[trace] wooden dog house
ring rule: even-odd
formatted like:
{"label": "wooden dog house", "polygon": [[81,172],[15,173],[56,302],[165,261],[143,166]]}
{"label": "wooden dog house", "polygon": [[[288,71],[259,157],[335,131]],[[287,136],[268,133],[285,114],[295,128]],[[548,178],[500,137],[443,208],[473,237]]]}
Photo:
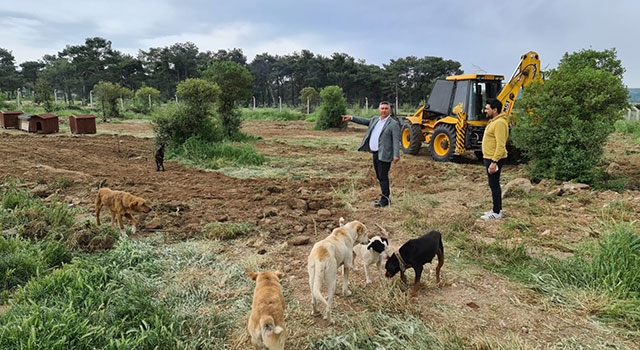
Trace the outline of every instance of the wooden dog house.
{"label": "wooden dog house", "polygon": [[57,133],[59,130],[59,120],[57,115],[52,113],[47,113],[35,115],[25,113],[18,116],[19,124],[19,129],[29,132],[45,134],[52,133]]}
{"label": "wooden dog house", "polygon": [[71,115],[69,118],[70,131],[74,134],[96,134],[96,119],[95,115]]}
{"label": "wooden dog house", "polygon": [[18,116],[24,113],[23,111],[0,111],[0,123],[3,128],[18,128]]}

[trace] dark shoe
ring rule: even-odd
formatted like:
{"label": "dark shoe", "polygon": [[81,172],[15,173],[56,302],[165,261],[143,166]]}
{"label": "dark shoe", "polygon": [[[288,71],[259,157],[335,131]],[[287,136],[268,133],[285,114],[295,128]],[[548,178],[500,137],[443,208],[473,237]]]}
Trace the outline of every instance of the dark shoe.
{"label": "dark shoe", "polygon": [[374,203],[374,207],[385,207],[390,205],[390,202],[388,201],[375,201]]}

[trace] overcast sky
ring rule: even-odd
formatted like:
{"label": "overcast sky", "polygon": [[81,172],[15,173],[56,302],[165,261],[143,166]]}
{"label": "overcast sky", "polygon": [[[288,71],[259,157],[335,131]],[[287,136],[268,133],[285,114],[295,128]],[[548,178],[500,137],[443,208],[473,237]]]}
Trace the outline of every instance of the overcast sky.
{"label": "overcast sky", "polygon": [[527,1],[491,0],[480,1],[468,0],[328,0],[320,1],[290,0],[166,0],[141,1],[131,0],[31,0],[15,1],[1,0],[0,5],[0,46],[12,52],[17,65],[25,61],[41,59],[44,54],[56,54],[69,45],[83,45],[88,37],[101,37],[111,41],[113,49],[136,56],[139,50],[170,46],[176,43],[192,42],[203,52],[241,48],[250,63],[256,54],[287,55],[304,49],[327,57],[336,51],[381,66],[397,58],[435,56],[460,62],[465,73],[486,72],[511,76],[522,54],[532,50],[540,54],[543,70],[556,67],[563,54],[588,49],[601,50],[615,48],[626,70],[623,82],[629,87],[640,88],[640,53],[638,17],[640,13],[640,0],[531,0]]}

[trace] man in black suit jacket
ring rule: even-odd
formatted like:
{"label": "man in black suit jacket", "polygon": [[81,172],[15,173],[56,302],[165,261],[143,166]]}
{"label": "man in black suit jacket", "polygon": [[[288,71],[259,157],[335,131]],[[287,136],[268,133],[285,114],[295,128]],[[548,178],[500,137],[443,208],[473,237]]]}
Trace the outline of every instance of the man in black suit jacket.
{"label": "man in black suit jacket", "polygon": [[374,206],[379,207],[384,207],[390,205],[390,194],[388,174],[392,163],[396,163],[399,161],[400,149],[400,127],[398,121],[389,117],[391,112],[389,103],[384,101],[379,104],[379,118],[374,117],[369,119],[347,115],[343,115],[342,119],[346,121],[349,120],[362,125],[368,125],[368,128],[358,149],[360,151],[372,152],[373,156],[373,166],[380,185],[381,193],[380,200],[374,201]]}

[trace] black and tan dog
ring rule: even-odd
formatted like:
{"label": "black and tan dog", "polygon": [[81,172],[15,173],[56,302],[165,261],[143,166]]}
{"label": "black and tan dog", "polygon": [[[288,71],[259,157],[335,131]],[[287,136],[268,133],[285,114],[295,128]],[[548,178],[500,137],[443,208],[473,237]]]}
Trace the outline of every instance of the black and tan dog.
{"label": "black and tan dog", "polygon": [[385,276],[389,278],[400,272],[403,283],[408,284],[404,273],[406,269],[413,268],[415,272],[414,286],[410,295],[415,297],[419,288],[421,275],[423,270],[423,265],[431,262],[437,254],[438,260],[438,264],[436,268],[436,284],[441,287],[440,276],[440,270],[444,262],[444,250],[440,232],[436,231],[431,231],[418,238],[411,239],[401,246],[398,251],[392,254],[387,260],[385,266],[386,271]]}

